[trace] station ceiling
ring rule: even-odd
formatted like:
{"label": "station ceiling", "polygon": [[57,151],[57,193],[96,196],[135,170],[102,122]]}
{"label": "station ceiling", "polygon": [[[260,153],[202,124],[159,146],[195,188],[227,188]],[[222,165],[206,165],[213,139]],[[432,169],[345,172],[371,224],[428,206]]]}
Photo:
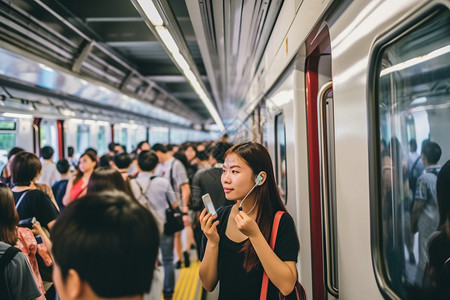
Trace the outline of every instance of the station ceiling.
{"label": "station ceiling", "polygon": [[[12,1],[0,0],[0,46],[32,58],[53,64],[89,80],[110,86],[140,100],[168,110],[197,124],[213,123],[208,111],[166,49],[137,9],[135,0],[18,0]],[[193,71],[201,81],[225,124],[232,122],[243,103],[243,99],[250,86],[250,80],[255,74],[283,0],[253,0],[153,0],[154,4],[159,8],[174,38],[179,44],[181,53],[185,55]]]}

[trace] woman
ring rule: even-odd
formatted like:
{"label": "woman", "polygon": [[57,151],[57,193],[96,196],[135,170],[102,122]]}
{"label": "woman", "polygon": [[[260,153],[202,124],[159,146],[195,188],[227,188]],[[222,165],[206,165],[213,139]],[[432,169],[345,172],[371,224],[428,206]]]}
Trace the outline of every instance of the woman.
{"label": "woman", "polygon": [[[5,290],[2,283],[2,289],[0,292],[0,299],[26,299],[37,298],[41,296],[41,292],[39,290],[32,273],[31,268],[26,257],[22,252],[18,252],[6,266],[2,271],[4,279],[6,286]],[[5,184],[0,183],[0,260],[6,250],[17,243],[18,239],[18,233],[17,228],[19,217],[15,208],[14,199],[10,190]]]}
{"label": "woman", "polygon": [[97,166],[97,159],[95,155],[92,151],[87,151],[81,155],[75,176],[69,180],[64,198],[63,199],[63,203],[66,207],[73,201],[82,197],[86,195],[87,187],[90,177],[92,173]]}
{"label": "woman", "polygon": [[53,202],[47,194],[37,188],[34,183],[36,179],[40,176],[42,166],[38,158],[35,154],[27,152],[19,152],[16,155],[11,165],[11,179],[14,185],[12,189],[16,205],[20,220],[35,217],[45,229],[51,229],[59,213],[57,209],[57,204]]}
{"label": "woman", "polygon": [[278,193],[271,160],[267,151],[261,144],[249,142],[233,146],[226,152],[222,176],[222,183],[227,200],[237,201],[235,205],[222,207],[217,210],[217,216],[213,216],[204,209],[200,216],[201,227],[207,239],[206,246],[203,250],[204,254],[199,273],[204,288],[209,291],[213,290],[219,280],[220,282],[219,299],[258,299],[260,294],[263,271],[267,274],[270,280],[267,299],[278,299],[278,291],[287,296],[293,291],[297,278],[296,262],[299,250],[299,245],[294,222],[289,213],[284,213],[280,222],[274,252],[270,247],[268,242],[271,232],[273,220],[277,211],[286,211]]}

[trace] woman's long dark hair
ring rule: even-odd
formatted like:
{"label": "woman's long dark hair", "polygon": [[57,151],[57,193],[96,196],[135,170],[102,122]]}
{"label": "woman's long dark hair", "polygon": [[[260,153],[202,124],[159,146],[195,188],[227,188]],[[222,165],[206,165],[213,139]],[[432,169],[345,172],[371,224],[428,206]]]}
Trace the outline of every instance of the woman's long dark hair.
{"label": "woman's long dark hair", "polygon": [[[92,151],[86,151],[80,156],[80,160],[83,156],[88,156],[91,160],[92,161],[96,163],[94,170],[98,165],[97,158],[94,152]],[[76,170],[75,178],[73,184],[76,184],[82,178],[84,174],[79,168],[79,165]]]}
{"label": "woman's long dark hair", "polygon": [[16,209],[14,200],[13,195],[10,189],[6,184],[0,183],[0,241],[2,241],[13,246],[15,245],[18,239],[17,229],[16,227],[19,221],[19,217]]}
{"label": "woman's long dark hair", "polygon": [[[253,191],[256,201],[258,201],[258,211],[256,221],[265,239],[269,242],[274,217],[277,211],[282,211],[287,212],[279,194],[275,179],[273,165],[269,153],[263,145],[253,142],[248,142],[234,145],[225,153],[225,157],[233,153],[238,155],[249,165],[253,172],[255,179],[258,173],[262,171],[266,172],[266,179],[264,183]],[[245,253],[244,267],[247,272],[259,266],[260,262],[256,253],[250,241],[248,240],[241,251]]]}

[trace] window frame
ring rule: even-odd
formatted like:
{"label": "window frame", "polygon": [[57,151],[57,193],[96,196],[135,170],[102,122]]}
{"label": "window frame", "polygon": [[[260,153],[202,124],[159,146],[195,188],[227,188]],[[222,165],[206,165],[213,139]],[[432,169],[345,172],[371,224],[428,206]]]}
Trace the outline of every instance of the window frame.
{"label": "window frame", "polygon": [[281,172],[282,160],[280,154],[279,145],[279,137],[278,133],[279,125],[278,123],[280,118],[281,118],[283,125],[283,135],[285,150],[285,165],[286,171],[285,178],[286,186],[285,191],[285,195],[283,196],[284,204],[287,204],[288,199],[287,168],[287,156],[286,133],[286,126],[284,112],[279,112],[281,113],[276,114],[274,120],[275,145],[275,163],[277,183],[279,185],[281,185]]}
{"label": "window frame", "polygon": [[368,150],[369,170],[370,223],[371,229],[371,252],[373,269],[377,284],[383,296],[388,299],[396,299],[400,300],[401,298],[391,287],[383,253],[380,248],[383,231],[381,215],[382,211],[381,202],[381,175],[380,130],[380,118],[378,106],[378,76],[380,72],[379,63],[381,60],[384,50],[406,35],[414,31],[432,18],[439,14],[444,10],[450,10],[450,6],[442,3],[433,3],[427,5],[407,16],[402,20],[395,24],[387,31],[379,35],[372,46],[369,56],[370,60],[368,71],[367,100],[368,140],[369,152]]}

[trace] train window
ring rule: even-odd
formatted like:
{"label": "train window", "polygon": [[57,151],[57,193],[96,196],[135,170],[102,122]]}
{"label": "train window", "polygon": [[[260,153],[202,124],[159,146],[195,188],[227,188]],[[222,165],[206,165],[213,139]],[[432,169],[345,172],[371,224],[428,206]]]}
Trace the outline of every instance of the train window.
{"label": "train window", "polygon": [[287,174],[286,169],[287,171],[286,152],[286,144],[285,127],[283,115],[280,114],[275,117],[275,134],[276,156],[276,167],[278,186],[280,195],[287,204]]}
{"label": "train window", "polygon": [[168,128],[160,127],[151,127],[150,130],[150,145],[155,145],[153,144],[158,143],[165,144],[169,142],[169,135],[170,133]]}
{"label": "train window", "polygon": [[97,149],[98,153],[107,153],[108,151],[107,147],[106,134],[106,127],[104,126],[98,126],[98,132]]}
{"label": "train window", "polygon": [[16,122],[12,121],[0,120],[0,171],[4,169],[3,168],[7,163],[8,160],[7,157],[9,150],[16,146]]}
{"label": "train window", "polygon": [[41,147],[46,146],[50,146],[52,147],[54,151],[53,160],[56,161],[59,159],[58,156],[58,147],[57,134],[56,121],[54,120],[42,120],[39,126],[40,128],[40,143]]}
{"label": "train window", "polygon": [[85,124],[78,124],[77,137],[77,148],[79,152],[83,153],[86,149],[90,147],[90,130],[89,125]]}
{"label": "train window", "polygon": [[379,212],[377,217],[379,232],[374,240],[377,241],[375,257],[379,257],[378,272],[384,282],[379,286],[389,286],[388,293],[393,292],[401,298],[411,298],[411,294],[418,295],[418,299],[426,299],[423,295],[433,287],[432,279],[429,272],[434,253],[429,253],[427,247],[439,225],[439,211],[436,190],[436,181],[440,166],[450,159],[450,142],[448,131],[450,124],[450,16],[448,9],[441,9],[422,19],[415,27],[409,26],[407,31],[396,37],[383,46],[377,54],[375,81],[375,100],[379,139],[378,176],[379,183],[377,205]]}

